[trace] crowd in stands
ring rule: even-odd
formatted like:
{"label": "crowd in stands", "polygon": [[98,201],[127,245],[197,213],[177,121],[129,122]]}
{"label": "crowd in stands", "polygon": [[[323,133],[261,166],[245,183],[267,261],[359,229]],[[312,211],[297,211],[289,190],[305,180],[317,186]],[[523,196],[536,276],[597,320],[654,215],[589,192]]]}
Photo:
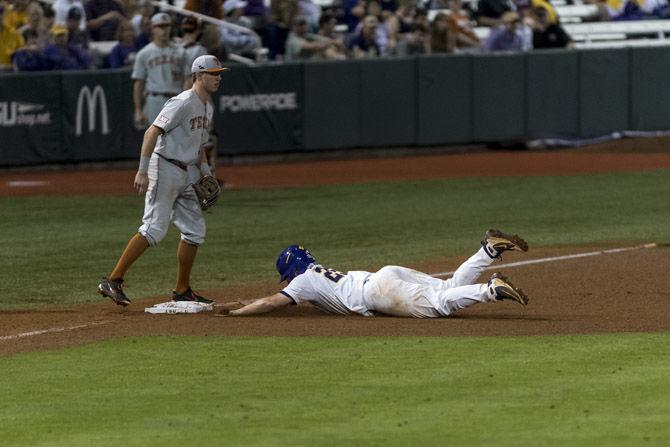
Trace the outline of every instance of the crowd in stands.
{"label": "crowd in stands", "polygon": [[[572,46],[572,40],[562,27],[556,10],[549,0],[480,0],[476,1],[450,0],[335,0],[330,6],[322,7],[310,0],[187,0],[180,5],[187,9],[236,26],[216,24],[172,12],[171,38],[186,49],[197,44],[224,61],[232,54],[255,60],[287,61],[313,59],[339,59],[447,53],[502,51],[527,51],[539,48],[563,48]],[[152,40],[151,17],[160,10],[148,0],[0,0],[0,71],[60,70],[132,66],[135,54]],[[669,0],[573,0],[597,5],[597,13],[583,19],[590,21],[670,18]],[[487,38],[480,40],[475,27],[491,27]],[[99,51],[99,42],[111,43],[105,51]]]}

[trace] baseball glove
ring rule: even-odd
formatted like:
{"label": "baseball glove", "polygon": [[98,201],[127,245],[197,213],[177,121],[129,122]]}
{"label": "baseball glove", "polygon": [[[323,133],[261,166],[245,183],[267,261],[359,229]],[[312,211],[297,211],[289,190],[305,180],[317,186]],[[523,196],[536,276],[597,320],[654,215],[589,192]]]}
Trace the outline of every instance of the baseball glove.
{"label": "baseball glove", "polygon": [[200,206],[203,211],[208,209],[216,202],[221,191],[219,184],[213,176],[209,175],[203,175],[193,186]]}

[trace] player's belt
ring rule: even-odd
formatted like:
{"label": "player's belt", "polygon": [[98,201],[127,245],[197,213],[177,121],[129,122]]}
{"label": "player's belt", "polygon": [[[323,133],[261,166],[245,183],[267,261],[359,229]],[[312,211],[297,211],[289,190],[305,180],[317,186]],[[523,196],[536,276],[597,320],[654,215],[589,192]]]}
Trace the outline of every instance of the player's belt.
{"label": "player's belt", "polygon": [[146,93],[151,96],[158,96],[169,97],[173,97],[178,95],[178,93],[166,92],[152,92],[150,91]]}
{"label": "player's belt", "polygon": [[185,171],[187,171],[188,167],[189,166],[185,163],[176,159],[168,158],[159,153],[157,153],[158,156],[171,163],[176,166]]}

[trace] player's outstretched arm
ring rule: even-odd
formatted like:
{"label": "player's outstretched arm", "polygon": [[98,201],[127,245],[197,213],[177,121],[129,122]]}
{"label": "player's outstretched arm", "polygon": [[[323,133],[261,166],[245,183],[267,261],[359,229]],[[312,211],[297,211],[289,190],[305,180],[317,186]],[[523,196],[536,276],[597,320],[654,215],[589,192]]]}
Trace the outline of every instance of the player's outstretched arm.
{"label": "player's outstretched arm", "polygon": [[233,316],[253,315],[257,314],[266,313],[293,303],[291,299],[280,293],[278,293],[271,296],[259,299],[239,309],[230,311],[228,315]]}

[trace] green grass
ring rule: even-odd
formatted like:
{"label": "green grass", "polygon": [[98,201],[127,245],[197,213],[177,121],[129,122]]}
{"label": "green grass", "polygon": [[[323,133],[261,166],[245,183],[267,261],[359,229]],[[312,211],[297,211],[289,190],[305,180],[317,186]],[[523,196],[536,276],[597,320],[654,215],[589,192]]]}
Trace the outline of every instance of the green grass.
{"label": "green grass", "polygon": [[[347,185],[289,189],[228,191],[207,218],[208,236],[194,267],[193,283],[196,288],[217,288],[229,284],[274,278],[274,262],[281,248],[296,242],[306,244],[322,263],[341,269],[366,269],[388,264],[405,264],[452,255],[466,255],[476,248],[483,231],[493,225],[521,233],[534,247],[608,243],[662,242],[670,240],[670,209],[667,205],[670,170],[652,172],[578,176],[469,179]],[[119,197],[41,197],[0,199],[0,234],[4,255],[0,260],[3,281],[0,308],[28,307],[48,303],[73,303],[100,299],[94,293],[99,277],[109,273],[125,245],[140,224],[143,205],[141,196]],[[175,253],[178,234],[173,229],[158,248],[149,250],[133,267],[127,277],[130,295],[137,297],[170,292],[176,269]]]}
{"label": "green grass", "polygon": [[0,437],[3,445],[49,445],[56,446],[97,445],[385,445],[607,446],[666,445],[670,435],[670,381],[670,333],[584,336],[467,338],[222,338],[160,337],[130,338],[46,353],[33,353],[0,358]]}

